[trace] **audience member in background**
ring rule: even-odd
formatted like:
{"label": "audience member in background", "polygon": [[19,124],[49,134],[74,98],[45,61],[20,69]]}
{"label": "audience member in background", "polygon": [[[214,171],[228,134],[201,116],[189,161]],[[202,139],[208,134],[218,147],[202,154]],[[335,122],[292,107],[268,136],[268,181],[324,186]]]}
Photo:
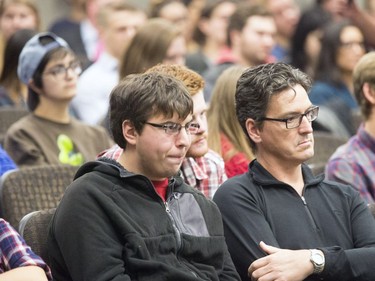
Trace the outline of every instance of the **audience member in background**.
{"label": "audience member in background", "polygon": [[227,31],[229,19],[235,10],[237,5],[231,0],[221,0],[207,3],[203,10],[200,18],[193,34],[193,40],[198,44],[198,48],[192,52],[188,53],[186,59],[186,66],[195,71],[201,74],[217,62],[219,55],[226,48],[228,48],[227,43]]}
{"label": "audience member in background", "polygon": [[358,111],[359,109],[353,93],[352,76],[354,67],[362,56],[366,53],[363,34],[357,27],[345,21],[333,22],[326,26],[323,31],[323,35],[321,43],[321,50],[316,70],[315,81],[310,93],[310,98],[311,102],[317,105],[321,105],[326,106],[332,110],[339,118],[345,126],[348,132],[348,136],[354,135],[356,129],[353,127],[351,111]]}
{"label": "audience member in background", "polygon": [[236,113],[243,130],[248,136],[256,156],[255,160],[251,162],[247,173],[227,180],[215,194],[214,199],[222,213],[225,237],[234,263],[243,281],[256,280],[304,280],[355,281],[375,280],[375,267],[371,264],[375,257],[375,221],[369,209],[357,191],[350,186],[325,180],[323,175],[314,177],[310,168],[303,163],[314,155],[314,142],[311,122],[318,116],[318,107],[314,106],[309,99],[308,93],[311,83],[307,75],[285,63],[275,63],[262,65],[245,71],[238,81],[236,92]]}
{"label": "audience member in background", "polygon": [[17,168],[16,164],[14,162],[10,157],[7,152],[3,149],[1,145],[0,146],[0,177],[6,172],[10,170],[13,170]]}
{"label": "audience member in background", "polygon": [[272,55],[279,61],[290,63],[291,59],[290,54],[291,46],[291,42],[298,22],[300,17],[300,10],[299,6],[295,2],[295,0],[260,0],[263,1],[266,7],[272,14],[275,21],[277,31],[275,39],[276,43],[272,51]]}
{"label": "audience member in background", "polygon": [[169,21],[178,27],[181,31],[185,39],[187,46],[189,50],[194,49],[196,46],[192,39],[194,30],[200,17],[203,8],[207,0],[152,0],[149,2],[150,14],[150,18],[163,18]]}
{"label": "audience member in background", "polygon": [[247,172],[249,163],[254,157],[253,153],[247,138],[242,129],[237,119],[232,117],[236,115],[235,108],[235,94],[237,81],[245,69],[243,66],[231,66],[222,73],[217,80],[215,85],[207,114],[208,126],[208,144],[210,148],[220,154],[224,160],[226,173],[228,178]]}
{"label": "audience member in background", "polygon": [[[208,135],[206,113],[207,107],[203,95],[204,80],[199,74],[181,65],[164,65],[160,64],[148,69],[147,73],[155,72],[172,76],[183,82],[192,97],[194,105],[193,117],[193,121],[200,125],[199,130],[191,138],[191,143],[181,167],[181,174],[187,184],[201,191],[207,198],[212,198],[217,189],[227,178],[225,172],[223,159],[215,152],[209,149],[207,141]],[[123,149],[116,145],[100,156],[102,156],[118,160],[121,155]]]}
{"label": "audience member in background", "polygon": [[20,29],[31,29],[37,31],[40,26],[40,19],[38,9],[34,1],[32,0],[2,0],[0,3],[0,74],[3,68],[3,55],[6,44],[7,41],[14,32]]}
{"label": "audience member in background", "polygon": [[156,18],[148,20],[145,24],[140,27],[127,48],[123,57],[120,72],[120,79],[121,79],[130,74],[142,73],[151,67],[160,63],[167,64],[176,64],[185,65],[186,48],[186,42],[180,30],[175,25],[164,19]]}
{"label": "audience member in background", "polygon": [[0,219],[0,280],[8,281],[43,281],[52,280],[51,272],[49,268],[41,258],[34,253],[19,234],[8,222],[1,218]]}
{"label": "audience member in background", "polygon": [[333,21],[337,21],[344,20],[345,18],[344,12],[347,8],[348,4],[351,0],[317,0],[318,5],[320,6],[323,11],[328,13],[331,17]]}
{"label": "audience member in background", "polygon": [[49,29],[49,30],[65,40],[66,40],[80,61],[83,69],[84,70],[95,61],[98,59],[102,51],[102,46],[99,38],[97,22],[98,12],[106,5],[110,3],[121,1],[122,0],[86,0],[86,13],[85,18],[78,22],[69,20],[67,21],[56,21]]}
{"label": "audience member in background", "polygon": [[322,13],[318,10],[314,9],[306,11],[302,14],[296,27],[291,44],[291,64],[295,67],[306,73],[314,79],[315,75],[316,66],[319,56],[321,47],[322,29],[325,25],[331,21],[330,15]]}
{"label": "audience member in background", "polygon": [[351,20],[353,24],[357,25],[363,33],[365,37],[366,42],[373,48],[375,48],[375,38],[374,34],[375,24],[375,5],[373,0],[364,1],[365,6],[364,9],[360,9],[355,1],[348,1],[347,9],[345,9],[345,16]]}
{"label": "audience member in background", "polygon": [[78,22],[84,19],[85,18],[85,14],[86,4],[87,0],[69,0],[70,10],[69,18],[71,21]]}
{"label": "audience member in background", "polygon": [[36,5],[34,1],[30,0],[2,0],[0,7],[0,28],[2,36],[7,40],[16,31],[20,29],[32,29],[37,30],[40,26],[40,20],[38,10]]}
{"label": "audience member in background", "polygon": [[[128,46],[120,63],[120,80],[130,74],[142,73],[148,69],[160,63],[163,64],[176,64],[185,65],[186,47],[185,40],[180,30],[174,26],[167,20],[159,18],[154,18],[148,20],[141,26],[133,37]],[[107,129],[110,132],[108,121],[108,112],[103,122],[102,123]]]}
{"label": "audience member in background", "polygon": [[80,64],[72,51],[64,40],[51,33],[41,33],[36,35],[27,42],[20,55],[18,69],[19,79],[28,86],[28,97],[27,102],[31,113],[13,124],[6,133],[4,141],[4,148],[18,166],[49,164],[60,164],[81,165],[86,161],[93,160],[99,152],[111,145],[110,139],[103,127],[92,127],[74,119],[70,116],[69,109],[70,102],[75,95],[78,76],[81,72]]}
{"label": "audience member in background", "polygon": [[80,120],[92,125],[100,123],[105,117],[108,110],[109,98],[110,93],[114,86],[118,84],[119,80],[119,64],[127,46],[138,29],[146,20],[146,14],[141,10],[131,5],[124,2],[115,2],[105,6],[99,11],[97,23],[100,39],[103,44],[104,51],[96,62],[89,67],[80,77],[78,81],[77,96],[73,99],[72,104],[74,111]]}
{"label": "audience member in background", "polygon": [[348,0],[316,0],[316,4],[314,5],[312,9],[316,9],[317,10],[322,14],[328,14],[332,21],[337,21],[346,20],[345,11],[346,10],[349,2]]}
{"label": "audience member in background", "polygon": [[154,72],[145,74],[136,74],[125,77],[113,90],[110,97],[110,123],[115,142],[124,150],[117,162],[106,158],[85,164],[81,168],[59,204],[49,228],[48,247],[53,275],[56,280],[151,280],[155,281],[176,280],[240,280],[226,246],[220,213],[215,204],[188,185],[177,174],[191,141],[190,135],[194,135],[200,127],[193,119],[193,101],[185,86],[172,76]]}
{"label": "audience member in background", "polygon": [[86,4],[87,0],[69,0],[68,2],[69,10],[69,14],[52,22],[51,27],[54,26],[67,26],[72,23],[78,23],[86,18]]}
{"label": "audience member in background", "polygon": [[15,32],[7,41],[3,59],[4,63],[3,67],[3,71],[0,76],[0,107],[5,106],[13,106],[18,107],[27,108],[27,102],[26,104],[27,94],[27,87],[19,79],[17,73],[17,68],[20,54],[26,42],[34,36],[36,32],[32,30],[28,29],[22,29]]}
{"label": "audience member in background", "polygon": [[317,57],[319,54],[320,49],[322,34],[323,33],[322,29],[328,22],[345,20],[346,16],[344,14],[348,7],[348,0],[316,0],[313,6],[303,12],[297,25],[292,41],[291,60],[291,64],[305,72],[311,77],[315,79],[316,62],[318,61]]}
{"label": "audience member in background", "polygon": [[247,67],[252,67],[267,62],[274,61],[271,52],[275,44],[276,27],[275,22],[271,14],[264,6],[254,5],[244,2],[237,5],[237,8],[230,18],[228,28],[228,32],[230,49],[221,54],[217,64],[209,68],[203,75],[206,82],[206,86],[204,92],[206,103],[210,102],[213,87],[218,77],[225,69],[234,64],[238,64]]}
{"label": "audience member in background", "polygon": [[188,47],[189,50],[192,51],[198,47],[196,43],[193,39],[193,34],[198,24],[198,22],[201,17],[202,12],[204,8],[209,1],[207,0],[182,0],[187,7],[189,13],[188,17],[187,36],[186,38]]}
{"label": "audience member in background", "polygon": [[151,18],[162,18],[167,20],[175,26],[181,31],[187,41],[188,15],[188,10],[183,1],[179,0],[151,0],[149,4],[150,11],[149,16]]}
{"label": "audience member in background", "polygon": [[363,199],[368,203],[374,203],[375,199],[375,141],[375,52],[371,52],[363,56],[355,67],[353,74],[354,93],[361,110],[364,121],[363,125],[359,128],[356,134],[344,145],[338,148],[332,156],[327,164],[325,173],[328,179],[343,183],[349,184],[359,191]]}

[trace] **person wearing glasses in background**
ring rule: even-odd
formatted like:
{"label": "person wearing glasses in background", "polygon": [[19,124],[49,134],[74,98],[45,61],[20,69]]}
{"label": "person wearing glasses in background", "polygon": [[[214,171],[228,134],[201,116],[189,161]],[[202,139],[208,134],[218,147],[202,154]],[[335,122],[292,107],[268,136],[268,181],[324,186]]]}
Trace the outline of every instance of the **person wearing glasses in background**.
{"label": "person wearing glasses in background", "polygon": [[28,89],[27,105],[31,113],[13,124],[6,133],[4,141],[4,148],[18,166],[26,166],[48,164],[59,164],[80,165],[89,160],[94,160],[99,152],[113,143],[104,128],[90,126],[79,121],[71,116],[69,108],[71,100],[75,96],[78,76],[81,72],[80,64],[66,42],[52,33],[41,33],[32,37],[25,45],[20,54],[18,68],[18,75],[21,81],[27,85]]}
{"label": "person wearing glasses in background", "polygon": [[312,85],[309,77],[299,70],[285,63],[262,65],[245,71],[237,82],[236,97],[236,115],[255,152],[256,159],[251,162],[248,173],[228,179],[216,192],[214,198],[223,216],[225,238],[234,263],[243,281],[254,280],[375,280],[375,269],[371,262],[375,259],[375,221],[369,209],[356,190],[350,186],[324,180],[324,175],[315,177],[310,169],[304,162],[314,155],[314,144],[312,123],[318,116],[318,107],[312,104],[307,93]]}
{"label": "person wearing glasses in background", "polygon": [[112,90],[110,97],[110,127],[114,140],[124,150],[117,160],[103,157],[94,162],[86,163],[79,169],[73,182],[68,188],[55,213],[49,228],[48,247],[54,280],[187,280],[240,280],[226,246],[220,212],[214,203],[197,190],[187,185],[179,175],[179,170],[192,141],[192,136],[198,132],[200,126],[193,118],[193,100],[183,83],[172,76],[156,72],[128,75]]}

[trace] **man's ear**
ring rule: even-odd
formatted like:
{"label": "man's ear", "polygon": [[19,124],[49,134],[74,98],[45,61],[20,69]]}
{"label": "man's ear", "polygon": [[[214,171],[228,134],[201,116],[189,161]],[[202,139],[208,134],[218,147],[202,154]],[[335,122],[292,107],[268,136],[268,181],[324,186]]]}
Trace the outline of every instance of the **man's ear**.
{"label": "man's ear", "polygon": [[248,118],[250,119],[247,119],[245,124],[246,126],[247,133],[252,140],[256,143],[260,143],[262,141],[261,138],[260,134],[260,130],[258,126],[256,126],[256,122],[254,119]]}
{"label": "man's ear", "polygon": [[41,90],[42,92],[41,88],[37,87],[35,84],[34,80],[32,79],[30,79],[27,85],[29,87],[36,93],[39,95],[41,95]]}
{"label": "man's ear", "polygon": [[365,82],[362,87],[362,90],[364,94],[364,96],[373,106],[375,103],[375,91],[368,82]]}
{"label": "man's ear", "polygon": [[122,124],[122,130],[123,136],[127,142],[128,143],[131,145],[135,145],[137,141],[137,138],[138,134],[133,124],[130,120],[124,120]]}

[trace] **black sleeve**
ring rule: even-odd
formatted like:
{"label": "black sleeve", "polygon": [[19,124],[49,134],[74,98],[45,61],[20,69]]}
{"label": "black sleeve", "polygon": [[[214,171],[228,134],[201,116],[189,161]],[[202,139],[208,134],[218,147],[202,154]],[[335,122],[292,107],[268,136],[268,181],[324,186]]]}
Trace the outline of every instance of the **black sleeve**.
{"label": "black sleeve", "polygon": [[372,263],[375,259],[375,221],[369,209],[357,191],[352,197],[351,206],[351,221],[352,229],[350,230],[355,248],[349,249],[344,249],[341,247],[335,246],[322,249],[326,258],[326,264],[325,269],[322,274],[325,280],[340,280],[344,281],[357,280],[375,280],[375,268]]}
{"label": "black sleeve", "polygon": [[242,188],[241,183],[231,180],[224,183],[215,194],[213,201],[218,205],[222,215],[224,224],[224,231],[226,240],[230,253],[236,253],[231,257],[242,280],[249,280],[248,273],[248,268],[252,262],[266,254],[259,248],[259,243],[263,241],[268,244],[278,247],[278,243],[258,204],[252,194],[245,192],[246,188]]}
{"label": "black sleeve", "polygon": [[[125,281],[129,281],[130,277],[125,274],[125,265],[122,257],[123,253],[123,244],[118,234],[112,225],[108,210],[103,206],[111,206],[110,198],[96,193],[96,189],[91,186],[84,187],[79,185],[90,183],[77,180],[69,187],[56,212],[50,228],[50,234],[55,242],[49,249],[51,256],[53,275],[55,270],[59,269],[68,271],[70,276],[71,280],[92,280],[103,281],[108,280]],[[58,275],[65,274],[60,272]]]}

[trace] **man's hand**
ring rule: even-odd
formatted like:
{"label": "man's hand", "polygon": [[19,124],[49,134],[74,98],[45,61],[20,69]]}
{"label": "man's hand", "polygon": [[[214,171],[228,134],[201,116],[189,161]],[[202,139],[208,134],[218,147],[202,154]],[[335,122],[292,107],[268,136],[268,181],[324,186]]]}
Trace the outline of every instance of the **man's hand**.
{"label": "man's hand", "polygon": [[313,266],[310,260],[310,250],[290,250],[274,247],[267,245],[263,242],[260,242],[260,246],[263,251],[268,254],[268,256],[258,259],[251,264],[248,270],[248,274],[252,281],[272,281],[276,280],[289,281],[295,281],[304,280],[305,278],[313,273]]}

